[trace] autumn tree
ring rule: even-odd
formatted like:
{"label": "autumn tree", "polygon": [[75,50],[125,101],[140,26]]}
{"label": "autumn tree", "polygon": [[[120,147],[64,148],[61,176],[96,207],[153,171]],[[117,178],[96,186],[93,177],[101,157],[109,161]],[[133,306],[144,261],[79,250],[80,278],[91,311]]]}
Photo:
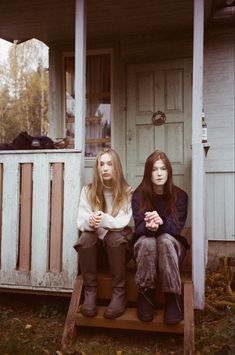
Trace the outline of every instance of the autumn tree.
{"label": "autumn tree", "polygon": [[0,142],[8,142],[13,140],[20,131],[25,131],[31,135],[46,135],[48,131],[48,71],[45,65],[45,59],[42,55],[43,51],[43,44],[35,40],[31,40],[20,44],[14,43],[11,47],[7,64],[0,67]]}

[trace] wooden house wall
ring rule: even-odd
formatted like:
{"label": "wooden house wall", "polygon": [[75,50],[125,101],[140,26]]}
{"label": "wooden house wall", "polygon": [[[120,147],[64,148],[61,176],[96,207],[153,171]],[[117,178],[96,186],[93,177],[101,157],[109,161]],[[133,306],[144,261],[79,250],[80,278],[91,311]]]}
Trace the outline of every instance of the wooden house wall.
{"label": "wooden house wall", "polygon": [[208,240],[235,240],[234,221],[235,201],[234,200],[235,193],[234,189],[235,177],[235,149],[234,145],[235,133],[234,129],[235,101],[235,35],[234,30],[215,31],[207,34],[205,40],[204,71],[204,107],[208,129],[208,140],[211,146],[205,161],[206,179],[206,235]]}

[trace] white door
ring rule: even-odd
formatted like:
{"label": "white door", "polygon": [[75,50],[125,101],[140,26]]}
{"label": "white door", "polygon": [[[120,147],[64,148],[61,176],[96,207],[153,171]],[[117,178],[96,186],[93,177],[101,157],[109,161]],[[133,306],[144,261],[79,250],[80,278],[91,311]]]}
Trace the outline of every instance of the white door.
{"label": "white door", "polygon": [[[127,69],[127,177],[128,181],[133,187],[137,187],[141,180],[143,175],[145,159],[155,150],[159,149],[165,152],[172,164],[175,184],[184,189],[190,196],[191,146],[191,76],[192,63],[190,59],[179,59],[161,62],[129,65]],[[152,122],[152,116],[158,111],[164,112],[166,118],[165,123],[161,125],[157,125]]]}

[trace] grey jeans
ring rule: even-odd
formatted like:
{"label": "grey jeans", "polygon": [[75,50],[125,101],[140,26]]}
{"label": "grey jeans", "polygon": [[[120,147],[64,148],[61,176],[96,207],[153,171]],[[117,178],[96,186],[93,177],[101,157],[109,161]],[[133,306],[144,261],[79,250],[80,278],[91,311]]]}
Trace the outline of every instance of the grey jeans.
{"label": "grey jeans", "polygon": [[164,233],[156,238],[143,236],[138,239],[134,246],[134,256],[136,261],[137,269],[135,279],[138,288],[148,288],[155,289],[157,283],[160,283],[163,292],[169,292],[177,294],[181,294],[181,283],[179,267],[180,264],[183,260],[186,254],[185,247],[170,234]]}

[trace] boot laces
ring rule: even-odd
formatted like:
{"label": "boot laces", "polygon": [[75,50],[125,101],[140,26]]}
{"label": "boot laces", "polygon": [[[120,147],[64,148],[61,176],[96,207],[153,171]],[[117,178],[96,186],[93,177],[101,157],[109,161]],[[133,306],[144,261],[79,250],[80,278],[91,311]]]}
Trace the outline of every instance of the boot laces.
{"label": "boot laces", "polygon": [[147,295],[146,292],[147,294],[147,290],[142,288],[141,289],[140,287],[139,292],[146,300],[148,302],[152,305],[153,308],[154,306],[154,305],[152,301]]}

